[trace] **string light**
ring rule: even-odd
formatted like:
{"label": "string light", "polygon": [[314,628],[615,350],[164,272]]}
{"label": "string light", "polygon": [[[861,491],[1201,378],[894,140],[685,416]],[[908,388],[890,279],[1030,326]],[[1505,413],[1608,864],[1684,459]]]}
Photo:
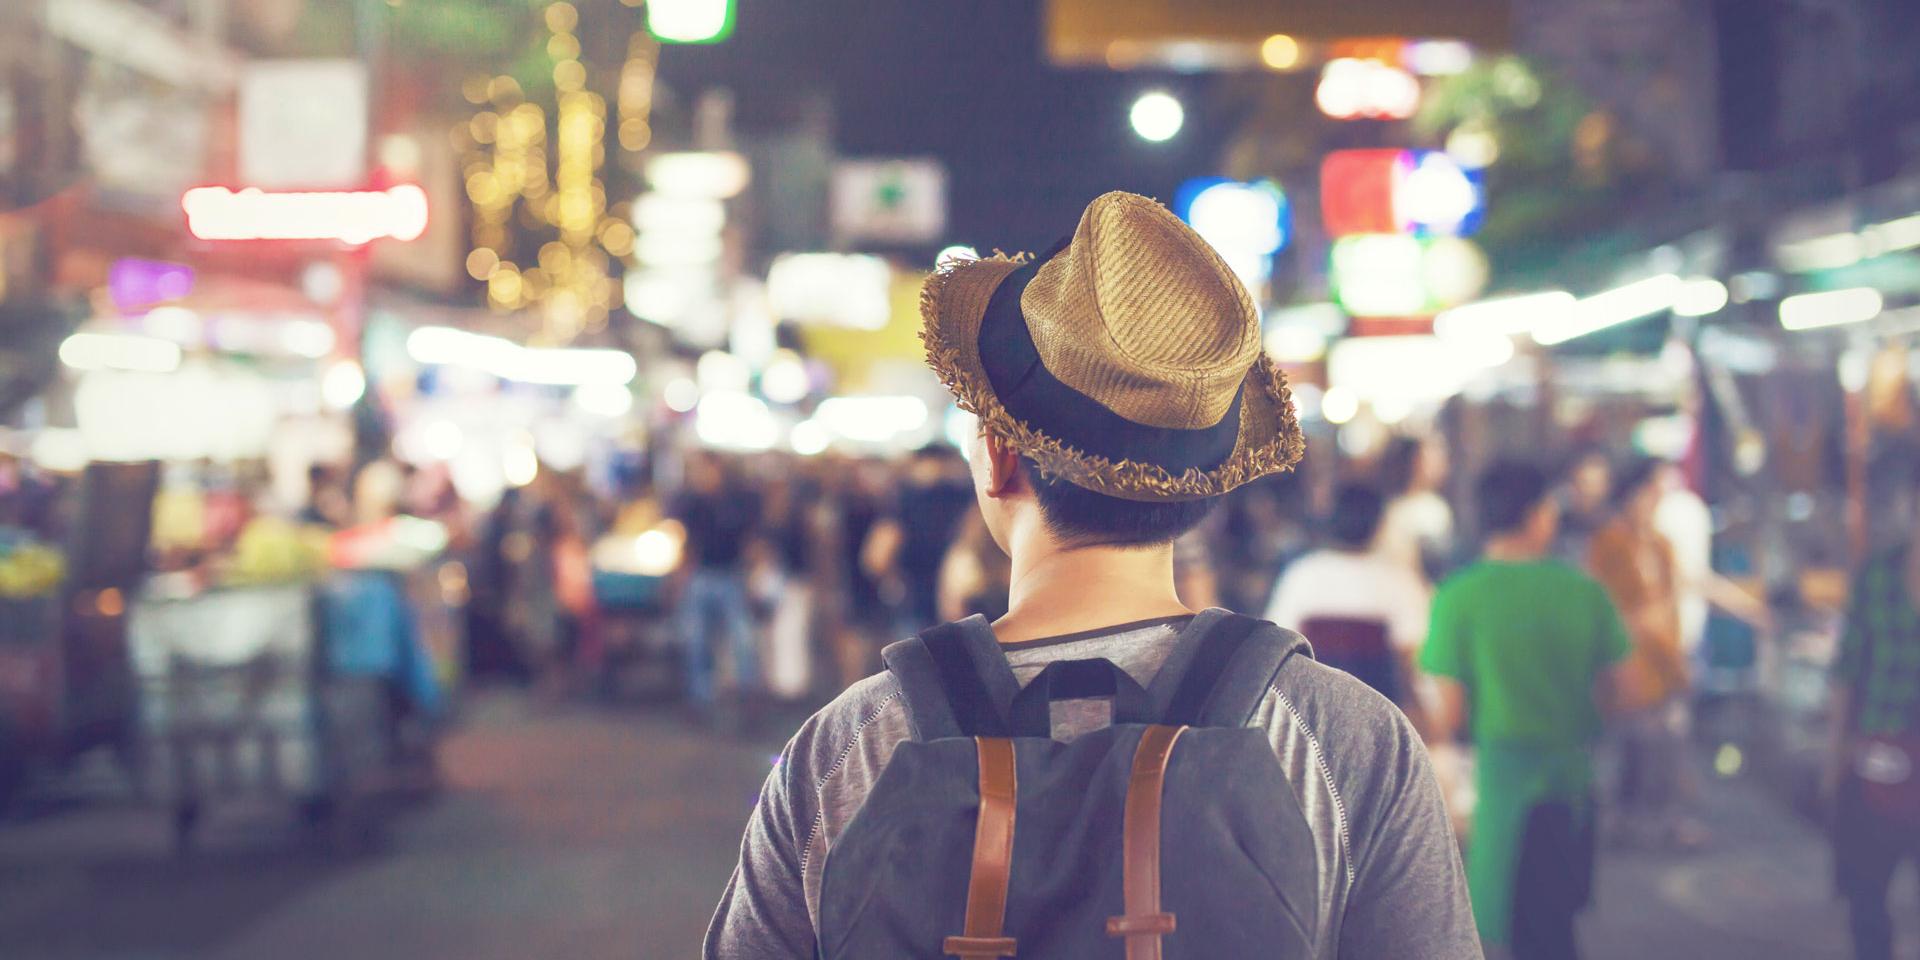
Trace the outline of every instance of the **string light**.
{"label": "string light", "polygon": [[[539,340],[560,344],[604,326],[609,311],[620,302],[621,289],[608,275],[613,262],[633,255],[636,236],[623,211],[610,211],[602,173],[608,158],[608,102],[588,88],[589,72],[581,58],[580,12],[573,4],[560,0],[543,8],[555,98],[550,111],[528,100],[511,76],[469,78],[462,86],[463,96],[481,108],[455,137],[468,152],[465,170],[467,193],[474,209],[469,275],[486,284],[489,304],[501,312],[536,311],[540,319]],[[650,117],[659,44],[642,29],[632,32],[619,78],[612,123],[619,149],[630,153],[644,150],[652,141]],[[514,229],[551,230],[554,238],[532,251],[513,250]]]}

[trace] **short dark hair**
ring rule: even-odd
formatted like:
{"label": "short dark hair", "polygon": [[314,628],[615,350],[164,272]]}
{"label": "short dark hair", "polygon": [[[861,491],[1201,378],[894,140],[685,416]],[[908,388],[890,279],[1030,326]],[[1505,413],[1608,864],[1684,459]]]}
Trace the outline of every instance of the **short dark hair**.
{"label": "short dark hair", "polygon": [[1633,460],[1616,472],[1610,498],[1612,506],[1616,509],[1623,509],[1648,484],[1654,481],[1665,462],[1651,457],[1641,457]]}
{"label": "short dark hair", "polygon": [[1349,484],[1337,490],[1329,523],[1330,530],[1335,542],[1347,548],[1361,549],[1370,545],[1376,537],[1384,507],[1384,498],[1373,487],[1361,484]]}
{"label": "short dark hair", "polygon": [[1393,439],[1380,456],[1377,471],[1381,485],[1390,495],[1398,496],[1409,491],[1418,472],[1418,464],[1424,448],[1423,442],[1415,437],[1401,436]]}
{"label": "short dark hair", "polygon": [[1478,504],[1484,533],[1491,535],[1516,531],[1525,525],[1536,509],[1549,496],[1551,485],[1546,472],[1532,464],[1518,461],[1501,461],[1488,468],[1482,475],[1477,486]]}
{"label": "short dark hair", "polygon": [[1148,502],[1127,500],[1085,489],[1056,476],[1048,477],[1034,461],[1022,457],[1023,473],[1035,492],[1045,524],[1055,537],[1071,547],[1110,546],[1125,547],[1169,544],[1200,524],[1209,514],[1219,498],[1180,501]]}

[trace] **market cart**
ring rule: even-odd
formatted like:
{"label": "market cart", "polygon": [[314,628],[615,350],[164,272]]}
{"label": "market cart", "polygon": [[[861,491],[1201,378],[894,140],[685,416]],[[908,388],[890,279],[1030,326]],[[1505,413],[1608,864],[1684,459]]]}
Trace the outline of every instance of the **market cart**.
{"label": "market cart", "polygon": [[393,686],[385,676],[337,671],[328,656],[321,599],[312,585],[298,584],[213,589],[177,597],[149,589],[133,606],[130,628],[131,657],[140,688],[140,780],[143,794],[170,810],[177,849],[189,849],[204,813],[214,804],[252,800],[290,804],[306,825],[316,829],[356,825],[361,801],[390,784],[395,761]]}
{"label": "market cart", "polygon": [[609,534],[596,543],[591,553],[593,594],[603,646],[600,658],[600,684],[608,696],[668,697],[678,687],[680,650],[676,637],[669,577],[680,561],[685,532],[674,521],[665,521],[636,535]]}

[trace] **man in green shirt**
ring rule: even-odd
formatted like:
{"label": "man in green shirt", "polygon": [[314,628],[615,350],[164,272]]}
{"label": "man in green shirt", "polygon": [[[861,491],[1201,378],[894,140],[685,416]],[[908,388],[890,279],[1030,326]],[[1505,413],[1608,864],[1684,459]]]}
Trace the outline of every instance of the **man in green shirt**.
{"label": "man in green shirt", "polygon": [[1482,559],[1442,583],[1434,599],[1430,632],[1418,662],[1441,684],[1438,736],[1455,738],[1469,721],[1476,752],[1477,799],[1466,866],[1479,930],[1488,946],[1505,946],[1515,959],[1576,957],[1574,918],[1589,899],[1595,850],[1590,748],[1602,730],[1601,691],[1610,669],[1629,651],[1629,635],[1601,585],[1551,556],[1560,515],[1545,472],[1523,463],[1492,466],[1479,483],[1478,497],[1486,543]]}

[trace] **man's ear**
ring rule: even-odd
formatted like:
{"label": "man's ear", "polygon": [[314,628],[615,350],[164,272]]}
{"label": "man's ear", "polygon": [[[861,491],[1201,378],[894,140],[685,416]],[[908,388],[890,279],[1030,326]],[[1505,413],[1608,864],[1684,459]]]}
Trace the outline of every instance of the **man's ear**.
{"label": "man's ear", "polygon": [[987,457],[988,481],[985,492],[990,498],[1004,498],[1018,492],[1023,485],[1021,463],[1022,457],[1002,438],[988,434],[983,445]]}

